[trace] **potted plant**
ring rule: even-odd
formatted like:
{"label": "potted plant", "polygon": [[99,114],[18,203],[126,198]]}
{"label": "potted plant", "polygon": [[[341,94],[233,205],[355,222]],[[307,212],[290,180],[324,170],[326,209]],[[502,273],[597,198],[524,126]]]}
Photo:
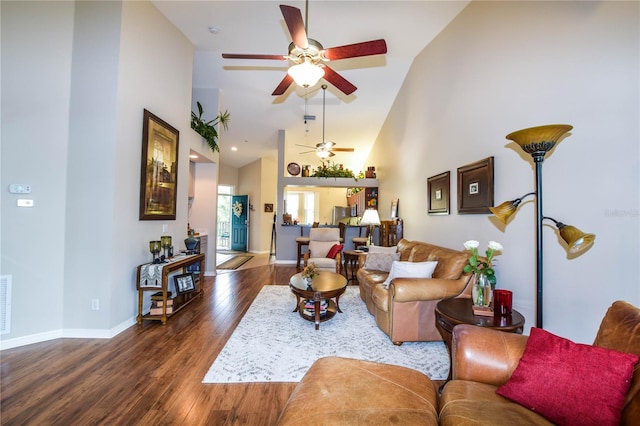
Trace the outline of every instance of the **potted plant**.
{"label": "potted plant", "polygon": [[198,115],[196,115],[192,110],[191,117],[191,128],[194,130],[204,138],[213,152],[219,152],[219,147],[217,141],[219,135],[216,126],[220,123],[224,129],[227,130],[228,123],[230,114],[227,110],[223,113],[219,113],[213,120],[206,121],[202,118],[203,110],[201,103],[197,101]]}

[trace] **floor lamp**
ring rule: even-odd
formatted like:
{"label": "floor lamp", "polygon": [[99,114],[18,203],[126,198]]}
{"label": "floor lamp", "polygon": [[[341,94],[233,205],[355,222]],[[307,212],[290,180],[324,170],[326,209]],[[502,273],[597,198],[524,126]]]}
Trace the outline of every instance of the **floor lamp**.
{"label": "floor lamp", "polygon": [[508,134],[506,138],[515,142],[527,153],[532,155],[535,166],[535,191],[526,194],[521,197],[511,201],[507,201],[495,207],[489,209],[505,226],[509,217],[515,213],[520,203],[528,196],[535,196],[536,206],[536,327],[543,329],[543,223],[545,219],[552,221],[557,228],[562,239],[567,243],[569,252],[573,254],[581,253],[590,247],[595,241],[595,234],[586,234],[573,226],[567,225],[552,218],[543,215],[542,200],[542,166],[546,153],[553,148],[559,139],[573,128],[571,125],[547,125],[524,129]]}

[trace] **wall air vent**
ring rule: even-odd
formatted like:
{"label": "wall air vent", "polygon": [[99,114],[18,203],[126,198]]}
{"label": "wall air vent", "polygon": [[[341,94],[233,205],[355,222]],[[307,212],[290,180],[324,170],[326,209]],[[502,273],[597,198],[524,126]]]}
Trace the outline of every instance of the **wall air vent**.
{"label": "wall air vent", "polygon": [[0,334],[5,334],[11,332],[11,299],[12,275],[4,275],[0,277]]}

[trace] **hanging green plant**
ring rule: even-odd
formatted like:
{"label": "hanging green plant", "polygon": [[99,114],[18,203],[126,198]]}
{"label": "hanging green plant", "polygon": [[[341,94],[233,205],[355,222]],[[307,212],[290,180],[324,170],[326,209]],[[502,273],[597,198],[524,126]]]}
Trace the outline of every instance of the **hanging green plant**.
{"label": "hanging green plant", "polygon": [[202,118],[203,110],[201,103],[197,101],[198,115],[196,115],[192,110],[191,115],[191,128],[194,130],[204,138],[213,152],[219,152],[219,146],[217,142],[219,135],[216,127],[219,123],[225,131],[227,129],[230,113],[227,111],[220,113],[213,120],[206,121]]}

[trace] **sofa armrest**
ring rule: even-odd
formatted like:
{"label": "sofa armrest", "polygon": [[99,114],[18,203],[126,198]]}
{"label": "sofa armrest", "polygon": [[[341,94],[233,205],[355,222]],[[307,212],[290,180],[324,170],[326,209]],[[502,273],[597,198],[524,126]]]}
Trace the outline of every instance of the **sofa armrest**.
{"label": "sofa armrest", "polygon": [[499,386],[505,383],[511,376],[524,352],[528,337],[521,334],[509,333],[471,325],[461,324],[453,328],[452,338],[451,357],[452,379],[474,381]]}
{"label": "sofa armrest", "polygon": [[458,280],[427,278],[402,278],[398,277],[393,279],[389,287],[389,292],[394,302],[401,302],[424,301],[438,300],[459,295],[464,288],[465,283]]}

